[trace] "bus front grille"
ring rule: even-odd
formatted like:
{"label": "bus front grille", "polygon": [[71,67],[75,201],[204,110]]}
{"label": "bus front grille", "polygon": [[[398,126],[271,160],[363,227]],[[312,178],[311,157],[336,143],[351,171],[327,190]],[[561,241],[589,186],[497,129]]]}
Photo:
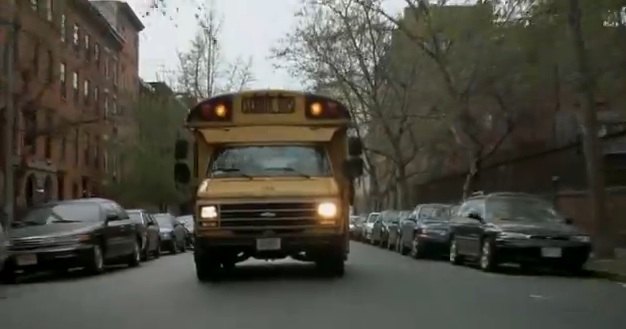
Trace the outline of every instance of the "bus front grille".
{"label": "bus front grille", "polygon": [[257,203],[235,204],[225,204],[220,206],[220,226],[224,228],[244,228],[259,227],[259,229],[268,228],[295,228],[313,226],[318,223],[315,203],[306,203],[301,202],[297,203]]}

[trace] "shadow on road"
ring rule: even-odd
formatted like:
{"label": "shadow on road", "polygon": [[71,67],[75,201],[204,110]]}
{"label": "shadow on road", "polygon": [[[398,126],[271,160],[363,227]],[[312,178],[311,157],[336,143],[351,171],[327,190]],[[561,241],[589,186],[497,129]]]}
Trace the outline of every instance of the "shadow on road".
{"label": "shadow on road", "polygon": [[262,263],[246,264],[247,263],[239,264],[233,269],[223,271],[219,279],[219,283],[239,282],[274,281],[284,280],[303,281],[324,281],[336,279],[336,277],[333,277],[318,270],[314,264],[289,262],[280,262],[280,263],[266,262]]}

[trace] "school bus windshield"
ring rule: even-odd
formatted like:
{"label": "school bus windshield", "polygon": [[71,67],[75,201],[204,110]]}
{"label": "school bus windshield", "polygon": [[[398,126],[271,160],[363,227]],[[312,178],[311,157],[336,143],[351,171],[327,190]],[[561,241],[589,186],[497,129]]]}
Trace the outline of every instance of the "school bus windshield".
{"label": "school bus windshield", "polygon": [[322,145],[265,145],[255,146],[227,146],[218,150],[210,167],[208,176],[213,178],[228,177],[272,177],[279,176],[328,177],[332,174],[329,160],[326,151]]}

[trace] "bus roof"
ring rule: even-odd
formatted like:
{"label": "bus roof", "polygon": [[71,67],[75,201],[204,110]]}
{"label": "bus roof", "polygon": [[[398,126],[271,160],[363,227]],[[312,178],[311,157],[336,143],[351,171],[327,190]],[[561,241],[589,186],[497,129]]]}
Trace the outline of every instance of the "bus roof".
{"label": "bus roof", "polygon": [[[264,89],[222,94],[203,100],[190,109],[187,118],[187,126],[192,127],[215,127],[238,126],[276,125],[337,126],[348,125],[352,122],[348,108],[337,100],[330,97],[301,91],[274,89]],[[315,111],[311,110],[315,107]]]}

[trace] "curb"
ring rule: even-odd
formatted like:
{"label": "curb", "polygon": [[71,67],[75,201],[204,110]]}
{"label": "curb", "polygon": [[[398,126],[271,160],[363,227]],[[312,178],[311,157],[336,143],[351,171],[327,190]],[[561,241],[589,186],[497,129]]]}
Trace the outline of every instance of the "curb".
{"label": "curb", "polygon": [[589,269],[591,270],[587,270],[594,276],[600,278],[623,283],[626,283],[626,274],[616,273],[608,271],[602,270],[595,270]]}

